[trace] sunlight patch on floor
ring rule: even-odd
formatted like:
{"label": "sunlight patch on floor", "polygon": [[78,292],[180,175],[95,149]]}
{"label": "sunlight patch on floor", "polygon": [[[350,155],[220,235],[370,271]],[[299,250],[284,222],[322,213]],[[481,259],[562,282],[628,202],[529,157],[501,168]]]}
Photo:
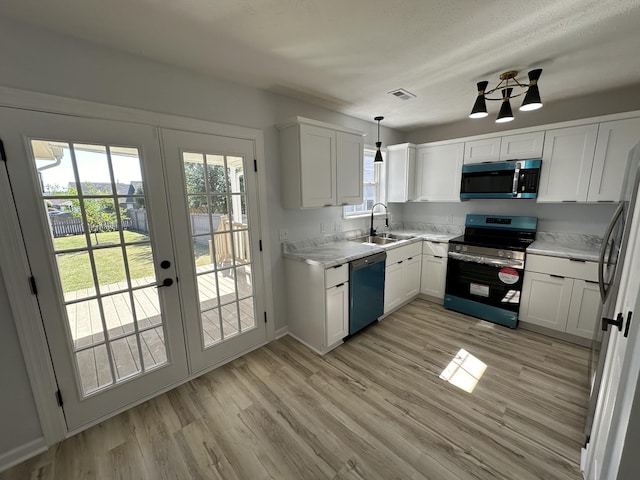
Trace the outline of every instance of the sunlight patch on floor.
{"label": "sunlight patch on floor", "polygon": [[461,348],[454,358],[441,373],[439,378],[443,379],[469,393],[472,393],[484,373],[487,368],[486,364],[465,350]]}

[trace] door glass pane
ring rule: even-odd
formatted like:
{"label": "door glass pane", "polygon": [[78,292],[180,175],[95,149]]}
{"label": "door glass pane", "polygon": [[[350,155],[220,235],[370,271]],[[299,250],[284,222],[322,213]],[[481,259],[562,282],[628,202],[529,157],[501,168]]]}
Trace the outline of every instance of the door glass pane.
{"label": "door glass pane", "polygon": [[136,338],[136,335],[132,335],[110,342],[111,351],[114,359],[116,378],[120,380],[128,377],[140,371],[141,367],[140,355]]}
{"label": "door glass pane", "polygon": [[203,344],[206,348],[255,327],[254,289],[252,279],[252,263],[249,218],[247,204],[243,157],[219,154],[203,154],[190,152],[183,154],[185,188],[189,210],[191,234],[198,293]]}
{"label": "door glass pane", "polygon": [[158,327],[142,332],[141,337],[141,343],[143,363],[145,370],[149,370],[167,362],[167,357],[164,338],[164,335],[162,327]]}
{"label": "door glass pane", "polygon": [[87,395],[98,390],[167,362],[161,313],[155,283],[155,266],[147,217],[144,183],[138,148],[61,142],[46,140],[30,140],[36,168],[41,185],[42,201],[48,223],[60,282],[64,295],[68,332],[76,358],[76,367],[83,393]]}

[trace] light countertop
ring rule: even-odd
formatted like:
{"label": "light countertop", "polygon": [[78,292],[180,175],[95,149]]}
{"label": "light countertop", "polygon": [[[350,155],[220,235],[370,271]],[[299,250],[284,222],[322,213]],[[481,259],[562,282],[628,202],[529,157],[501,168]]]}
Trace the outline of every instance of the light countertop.
{"label": "light countertop", "polygon": [[[327,268],[343,264],[370,255],[424,240],[442,243],[446,243],[450,240],[462,234],[462,227],[452,226],[446,226],[439,228],[426,228],[422,225],[409,225],[404,228],[394,228],[390,232],[396,235],[407,236],[407,239],[383,245],[351,241],[354,237],[367,234],[363,231],[342,233],[303,241],[283,243],[283,257]],[[601,238],[591,235],[538,232],[536,239],[527,249],[527,253],[589,261],[598,262]]]}
{"label": "light countertop", "polygon": [[597,262],[599,258],[599,254],[601,242],[601,238],[593,235],[555,233],[545,232],[538,232],[536,239],[526,250],[528,254],[537,254],[579,260],[592,261]]}

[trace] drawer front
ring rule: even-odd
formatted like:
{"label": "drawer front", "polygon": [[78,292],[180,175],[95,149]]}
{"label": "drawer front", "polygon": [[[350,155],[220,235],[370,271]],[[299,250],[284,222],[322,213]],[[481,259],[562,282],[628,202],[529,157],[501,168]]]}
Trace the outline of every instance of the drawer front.
{"label": "drawer front", "polygon": [[325,288],[330,288],[337,285],[348,281],[349,271],[348,264],[344,264],[342,265],[326,269],[325,272]]}
{"label": "drawer front", "polygon": [[408,245],[403,246],[395,248],[391,248],[387,250],[387,255],[386,264],[391,265],[399,261],[414,257],[422,254],[422,242],[416,242]]}
{"label": "drawer front", "polygon": [[428,241],[423,241],[423,247],[422,252],[424,255],[428,255],[446,258],[448,253],[448,243],[444,243]]}
{"label": "drawer front", "polygon": [[598,278],[597,270],[598,266],[597,262],[581,261],[576,261],[565,258],[547,256],[534,254],[531,254],[526,256],[526,263],[525,270],[530,271],[584,280],[593,282],[597,282]]}

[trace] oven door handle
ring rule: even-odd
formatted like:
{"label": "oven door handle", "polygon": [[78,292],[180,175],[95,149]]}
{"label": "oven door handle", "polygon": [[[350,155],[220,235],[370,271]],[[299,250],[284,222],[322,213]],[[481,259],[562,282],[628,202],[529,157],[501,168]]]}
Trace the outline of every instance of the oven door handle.
{"label": "oven door handle", "polygon": [[509,267],[519,269],[524,269],[524,261],[518,260],[506,259],[484,256],[473,255],[454,252],[449,252],[448,257],[451,259],[467,262],[471,262],[481,264],[499,267]]}

